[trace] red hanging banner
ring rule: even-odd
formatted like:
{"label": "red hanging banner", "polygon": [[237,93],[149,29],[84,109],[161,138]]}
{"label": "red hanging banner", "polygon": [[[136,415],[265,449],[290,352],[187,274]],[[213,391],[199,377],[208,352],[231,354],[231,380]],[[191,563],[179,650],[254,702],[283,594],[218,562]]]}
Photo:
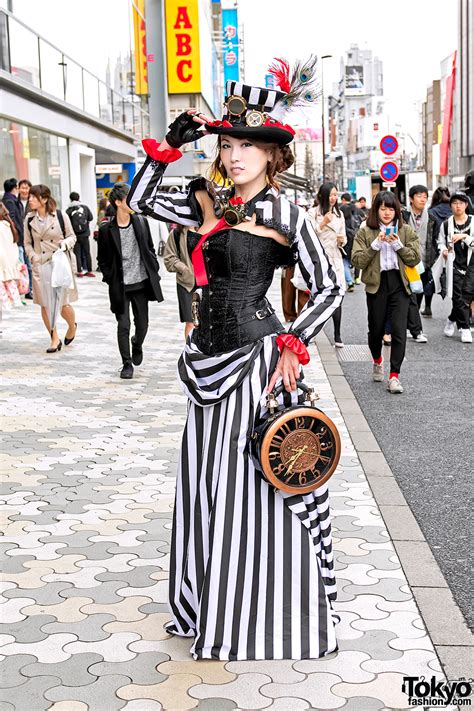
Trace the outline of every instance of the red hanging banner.
{"label": "red hanging banner", "polygon": [[452,68],[451,73],[446,80],[445,101],[444,106],[442,130],[442,138],[440,148],[440,175],[444,176],[448,174],[448,165],[449,151],[450,135],[454,92],[455,84],[456,62],[456,50],[452,56]]}

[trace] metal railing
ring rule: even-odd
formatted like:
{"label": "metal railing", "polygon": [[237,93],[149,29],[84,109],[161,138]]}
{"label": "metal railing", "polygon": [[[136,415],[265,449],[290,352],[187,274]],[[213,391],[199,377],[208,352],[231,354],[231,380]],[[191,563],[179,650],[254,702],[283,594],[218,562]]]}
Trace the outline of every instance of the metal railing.
{"label": "metal railing", "polygon": [[149,135],[149,114],[138,104],[139,96],[134,100],[117,92],[105,83],[7,11],[0,8],[0,68],[60,100],[65,102],[104,122],[139,136]]}

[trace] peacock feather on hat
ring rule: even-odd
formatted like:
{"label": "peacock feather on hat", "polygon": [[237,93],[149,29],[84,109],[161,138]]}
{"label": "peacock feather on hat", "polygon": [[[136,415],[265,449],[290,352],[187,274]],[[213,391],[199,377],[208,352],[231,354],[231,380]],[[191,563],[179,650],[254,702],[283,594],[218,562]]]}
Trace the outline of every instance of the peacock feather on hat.
{"label": "peacock feather on hat", "polygon": [[269,114],[273,118],[279,121],[284,117],[286,113],[296,108],[301,108],[315,103],[321,93],[317,76],[318,56],[312,55],[304,62],[297,60],[292,70],[287,60],[279,58],[274,59],[268,70],[275,78],[278,86],[284,94],[283,98],[279,99]]}

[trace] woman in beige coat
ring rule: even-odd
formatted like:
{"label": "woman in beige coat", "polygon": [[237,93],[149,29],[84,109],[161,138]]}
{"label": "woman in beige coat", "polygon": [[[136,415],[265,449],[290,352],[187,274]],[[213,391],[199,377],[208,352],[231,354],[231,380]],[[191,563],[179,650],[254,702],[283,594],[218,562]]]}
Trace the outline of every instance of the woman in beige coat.
{"label": "woman in beige coat", "polygon": [[176,273],[177,292],[179,309],[180,321],[185,323],[185,340],[194,327],[192,313],[192,293],[195,287],[195,279],[192,262],[188,252],[187,237],[188,229],[178,224],[170,233],[165,248],[163,256],[165,267],[167,271]]}
{"label": "woman in beige coat", "polygon": [[[31,187],[29,199],[30,211],[25,218],[24,229],[24,244],[25,252],[32,265],[33,287],[33,302],[41,306],[41,314],[46,328],[51,337],[51,343],[46,352],[51,353],[61,350],[62,344],[56,328],[51,329],[50,315],[52,290],[51,283],[53,253],[60,249],[65,251],[71,262],[73,278],[76,271],[75,258],[72,250],[76,241],[75,235],[68,215],[57,210],[55,201],[51,195],[50,189],[45,185],[40,184]],[[60,312],[67,323],[68,329],[65,338],[65,345],[69,345],[74,339],[77,327],[74,309],[69,303],[78,299],[76,284],[73,280],[73,288],[65,289]]]}
{"label": "woman in beige coat", "polygon": [[[336,274],[338,283],[345,289],[346,283],[344,276],[344,265],[341,250],[347,242],[344,217],[337,204],[338,193],[335,185],[330,182],[325,182],[320,187],[317,197],[317,207],[308,211],[312,223],[316,233]],[[334,325],[334,339],[336,347],[343,347],[341,333],[342,305],[332,313],[332,317]]]}

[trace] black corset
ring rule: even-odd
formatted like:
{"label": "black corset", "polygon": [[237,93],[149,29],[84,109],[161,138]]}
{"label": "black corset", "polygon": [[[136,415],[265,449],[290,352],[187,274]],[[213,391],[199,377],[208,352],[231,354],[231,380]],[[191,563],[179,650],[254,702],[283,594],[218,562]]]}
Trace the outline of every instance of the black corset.
{"label": "black corset", "polygon": [[[264,237],[240,230],[230,228],[214,233],[202,246],[209,284],[202,288],[202,297],[199,309],[199,327],[193,330],[193,340],[203,353],[211,355],[227,352],[257,340],[269,334],[282,332],[284,329],[265,296],[272,282],[275,268],[293,262],[290,248],[282,245],[272,238]],[[188,232],[188,248],[191,253],[201,236],[196,233]]]}

